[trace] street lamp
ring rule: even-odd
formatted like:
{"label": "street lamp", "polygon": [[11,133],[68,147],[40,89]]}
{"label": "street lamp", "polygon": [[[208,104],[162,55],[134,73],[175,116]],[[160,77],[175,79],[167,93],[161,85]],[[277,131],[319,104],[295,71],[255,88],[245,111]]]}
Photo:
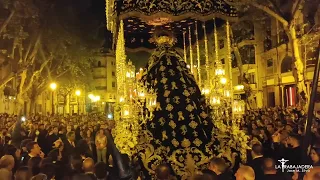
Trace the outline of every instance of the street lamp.
{"label": "street lamp", "polygon": [[80,111],[79,97],[81,95],[81,91],[80,90],[76,90],[75,95],[76,93],[77,99],[77,106],[78,116]]}
{"label": "street lamp", "polygon": [[55,112],[54,101],[54,91],[56,90],[57,86],[57,84],[56,83],[52,83],[51,82],[50,87],[52,91],[52,114],[53,116]]}

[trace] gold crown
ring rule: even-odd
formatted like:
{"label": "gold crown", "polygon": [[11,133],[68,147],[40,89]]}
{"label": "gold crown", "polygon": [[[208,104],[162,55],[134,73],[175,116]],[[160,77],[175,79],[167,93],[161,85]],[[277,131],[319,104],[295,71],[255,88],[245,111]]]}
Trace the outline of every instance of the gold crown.
{"label": "gold crown", "polygon": [[166,31],[163,31],[159,32],[155,32],[153,36],[150,40],[150,42],[154,43],[159,46],[166,45],[173,46],[176,42],[177,41],[173,34],[170,32]]}

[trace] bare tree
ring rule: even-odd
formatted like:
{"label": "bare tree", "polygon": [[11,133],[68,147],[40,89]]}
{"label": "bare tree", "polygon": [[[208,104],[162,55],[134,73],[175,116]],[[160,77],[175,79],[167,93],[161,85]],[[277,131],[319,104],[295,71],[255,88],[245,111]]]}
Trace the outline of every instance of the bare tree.
{"label": "bare tree", "polygon": [[297,0],[286,1],[274,0],[226,0],[228,3],[237,7],[248,6],[256,8],[264,12],[271,17],[274,18],[281,23],[283,28],[287,35],[289,40],[289,48],[290,46],[293,54],[294,63],[296,70],[296,81],[299,94],[299,99],[302,106],[305,106],[306,104],[305,94],[307,94],[304,75],[304,70],[305,72],[304,66],[301,55],[300,48],[298,29],[301,28],[301,25],[297,23],[297,21],[299,14],[305,5],[305,3],[315,3],[315,1]]}

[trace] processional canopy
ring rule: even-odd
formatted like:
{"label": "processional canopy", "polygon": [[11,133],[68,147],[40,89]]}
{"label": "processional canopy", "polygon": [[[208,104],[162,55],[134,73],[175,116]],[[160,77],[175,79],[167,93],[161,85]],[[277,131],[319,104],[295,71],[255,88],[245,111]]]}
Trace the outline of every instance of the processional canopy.
{"label": "processional canopy", "polygon": [[[123,20],[125,29],[126,46],[131,49],[142,48],[140,47],[152,49],[156,46],[149,42],[149,40],[156,29],[155,27],[161,28],[167,31],[171,31],[175,33],[178,41],[177,47],[182,47],[182,32],[188,30],[189,25],[193,29],[194,20],[205,22],[209,25],[209,24],[213,25],[213,18],[216,18],[217,26],[223,22],[221,19],[231,21],[237,19],[237,15],[236,8],[226,3],[225,0],[106,0],[107,26],[111,32],[116,33],[119,20]],[[208,26],[207,33],[211,32],[213,27]],[[203,33],[199,33],[199,38],[203,38]]]}

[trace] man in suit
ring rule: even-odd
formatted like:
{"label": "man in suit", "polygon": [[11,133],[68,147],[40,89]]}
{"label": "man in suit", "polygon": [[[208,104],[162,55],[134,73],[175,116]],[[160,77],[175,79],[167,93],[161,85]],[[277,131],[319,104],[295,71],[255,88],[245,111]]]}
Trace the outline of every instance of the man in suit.
{"label": "man in suit", "polygon": [[64,142],[64,153],[63,153],[66,158],[67,158],[75,152],[75,146],[76,148],[75,139],[75,132],[73,131],[71,131],[66,134],[67,139]]}
{"label": "man in suit", "polygon": [[234,179],[232,174],[229,170],[228,172],[228,166],[224,159],[223,158],[215,157],[210,160],[210,163],[208,167],[208,170],[204,170],[203,173],[206,174],[210,175],[213,179],[222,180],[230,180]]}
{"label": "man in suit", "polygon": [[96,179],[94,173],[94,160],[91,158],[87,158],[83,161],[83,165],[82,167],[85,174],[91,177],[92,180],[95,180]]}
{"label": "man in suit", "polygon": [[41,150],[41,148],[38,144],[37,142],[29,142],[26,146],[28,153],[27,155],[22,158],[22,165],[25,166],[26,166],[30,158],[31,159],[33,157],[39,157],[44,158],[44,154]]}
{"label": "man in suit", "polygon": [[252,157],[252,159],[253,160],[249,161],[248,165],[254,169],[256,179],[262,179],[264,177],[264,173],[262,168],[264,163],[263,150],[263,146],[261,144],[257,143],[258,144],[253,144],[251,153]]}

